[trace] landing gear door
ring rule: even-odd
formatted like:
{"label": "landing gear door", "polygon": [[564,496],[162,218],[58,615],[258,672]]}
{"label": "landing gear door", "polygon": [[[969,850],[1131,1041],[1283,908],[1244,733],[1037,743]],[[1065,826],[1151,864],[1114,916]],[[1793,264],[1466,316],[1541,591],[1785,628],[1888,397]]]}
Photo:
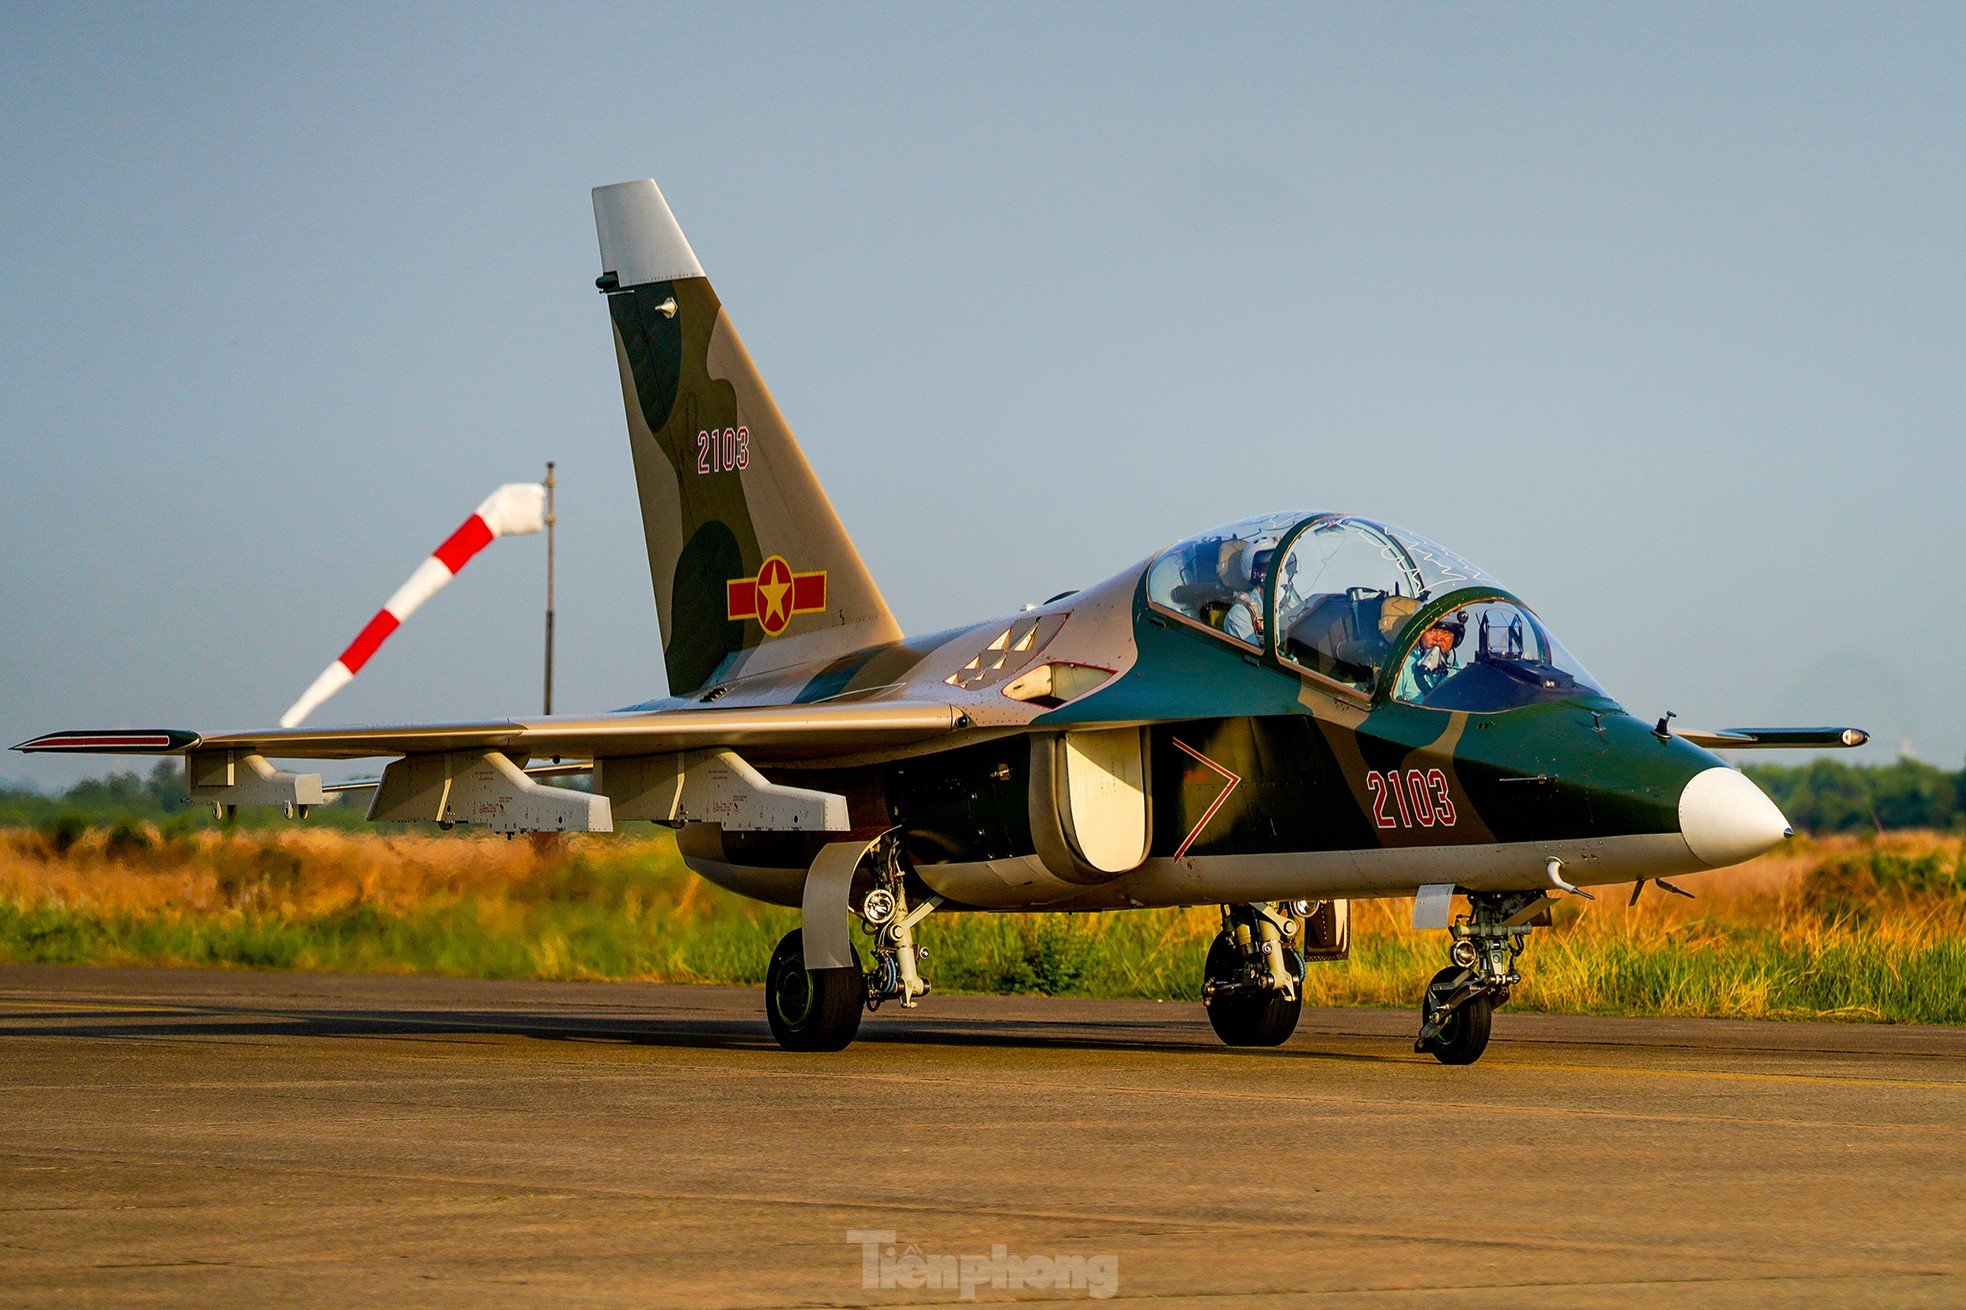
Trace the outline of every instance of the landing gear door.
{"label": "landing gear door", "polygon": [[1101,883],[1138,867],[1147,857],[1151,836],[1150,792],[1144,730],[1136,728],[1075,731],[1033,739],[1032,822],[1040,856],[1055,875],[1083,884]]}
{"label": "landing gear door", "polygon": [[1348,899],[1321,901],[1302,921],[1302,954],[1304,959],[1315,961],[1342,960],[1348,958],[1351,941],[1351,917]]}

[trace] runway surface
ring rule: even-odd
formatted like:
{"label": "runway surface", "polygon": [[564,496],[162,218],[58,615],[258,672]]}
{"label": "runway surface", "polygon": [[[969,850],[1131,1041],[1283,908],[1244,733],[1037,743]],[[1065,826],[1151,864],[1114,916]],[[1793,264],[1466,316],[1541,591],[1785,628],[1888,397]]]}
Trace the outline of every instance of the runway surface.
{"label": "runway surface", "polygon": [[[0,967],[0,1301],[24,1304],[955,1305],[962,1288],[904,1284],[947,1277],[970,1255],[979,1300],[1077,1298],[1118,1285],[1114,1303],[1403,1306],[1966,1304],[1966,1030],[1498,1015],[1495,1044],[1480,1065],[1453,1070],[1412,1054],[1407,1013],[1312,1011],[1286,1048],[1244,1053],[1218,1047],[1196,1005],[934,996],[914,1013],[874,1015],[847,1053],[794,1057],[770,1044],[757,993],[739,989],[121,969]],[[1079,1270],[1087,1290],[1008,1287]],[[892,1257],[848,1240],[853,1230],[894,1232]]]}

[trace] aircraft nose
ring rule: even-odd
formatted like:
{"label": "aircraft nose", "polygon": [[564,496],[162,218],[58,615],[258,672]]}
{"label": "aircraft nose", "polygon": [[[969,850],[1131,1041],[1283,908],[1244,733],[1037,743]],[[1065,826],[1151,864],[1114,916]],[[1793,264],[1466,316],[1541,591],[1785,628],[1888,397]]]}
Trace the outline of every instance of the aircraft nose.
{"label": "aircraft nose", "polygon": [[1681,832],[1693,855],[1713,869],[1736,864],[1765,852],[1792,834],[1792,828],[1776,804],[1753,782],[1733,768],[1712,767],[1694,776],[1685,786],[1678,805]]}

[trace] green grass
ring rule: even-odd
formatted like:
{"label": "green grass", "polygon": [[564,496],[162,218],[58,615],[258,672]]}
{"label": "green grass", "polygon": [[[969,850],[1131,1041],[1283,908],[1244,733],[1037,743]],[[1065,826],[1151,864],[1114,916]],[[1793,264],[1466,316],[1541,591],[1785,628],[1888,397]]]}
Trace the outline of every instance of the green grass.
{"label": "green grass", "polygon": [[[575,841],[565,850],[478,839],[350,836],[328,832],[163,834],[116,831],[0,833],[0,960],[55,963],[130,963],[317,970],[409,971],[496,978],[633,979],[759,984],[776,940],[799,922],[796,912],[752,903],[709,887],[683,870],[667,837]],[[1516,1008],[1585,1013],[1815,1017],[1966,1024],[1966,869],[1957,839],[1916,838],[1885,846],[1839,840],[1793,856],[1778,878],[1690,905],[1653,894],[1629,911],[1615,889],[1594,905],[1565,904],[1556,926],[1532,939]],[[1200,961],[1216,924],[1213,910],[1070,915],[933,915],[918,932],[931,954],[924,971],[939,991],[1198,999]],[[1306,990],[1311,1003],[1408,1007],[1442,959],[1445,935],[1406,928],[1406,901],[1357,904],[1351,959],[1312,966]]]}
{"label": "green grass", "polygon": [[[404,971],[493,978],[615,978],[758,984],[775,941],[798,922],[790,910],[718,915],[672,923],[615,906],[562,903],[486,906],[470,900],[408,914],[362,906],[303,916],[244,912],[143,914],[0,902],[0,959],[36,963],[132,963],[344,971]],[[1584,1013],[1833,1017],[1928,1023],[1966,1023],[1966,943],[1956,939],[1917,944],[1853,937],[1813,946],[1745,926],[1674,939],[1640,941],[1547,934],[1532,946],[1516,1008]],[[1197,999],[1204,937],[1188,915],[1137,911],[1098,916],[947,916],[931,920],[920,935],[932,952],[926,970],[940,991]],[[1441,961],[1440,941],[1384,935],[1360,938],[1349,961],[1313,965],[1310,998],[1316,1003],[1405,1006]]]}

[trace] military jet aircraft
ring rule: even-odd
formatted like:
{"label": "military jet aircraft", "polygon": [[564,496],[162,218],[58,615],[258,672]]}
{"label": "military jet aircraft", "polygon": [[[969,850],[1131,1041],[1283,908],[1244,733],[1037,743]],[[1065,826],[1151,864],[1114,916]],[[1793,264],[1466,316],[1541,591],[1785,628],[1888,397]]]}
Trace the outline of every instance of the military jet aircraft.
{"label": "military jet aircraft", "polygon": [[[1411,531],[1339,512],[1272,512],[1201,532],[1100,583],[968,628],[905,638],[760,377],[658,187],[641,180],[594,190],[604,296],[618,362],[670,695],[614,713],[435,724],[242,731],[115,730],[52,733],[16,750],[183,754],[192,798],[216,807],[276,803],[298,813],[328,798],[318,776],[277,769],[271,759],[387,757],[367,817],[482,824],[496,831],[605,831],[624,818],[673,825],[687,865],[720,887],[804,912],[770,959],[765,1001],[770,1030],[790,1050],[839,1050],[882,1003],[912,1006],[928,991],[916,932],[928,914],[1219,905],[1223,925],[1202,963],[1206,1014],[1228,1045],[1276,1045],[1294,1031],[1309,964],[1347,955],[1352,898],[1414,897],[1416,925],[1446,930],[1447,964],[1424,986],[1416,1050],[1461,1065],[1486,1049],[1493,1009],[1509,999],[1525,939],[1558,898],[1602,884],[1652,882],[1750,859],[1790,833],[1779,808],[1711,749],[1861,745],[1857,729],[1687,731],[1634,718],[1606,693],[1523,600],[1464,557]],[[591,793],[540,782],[543,775],[591,771]]]}

